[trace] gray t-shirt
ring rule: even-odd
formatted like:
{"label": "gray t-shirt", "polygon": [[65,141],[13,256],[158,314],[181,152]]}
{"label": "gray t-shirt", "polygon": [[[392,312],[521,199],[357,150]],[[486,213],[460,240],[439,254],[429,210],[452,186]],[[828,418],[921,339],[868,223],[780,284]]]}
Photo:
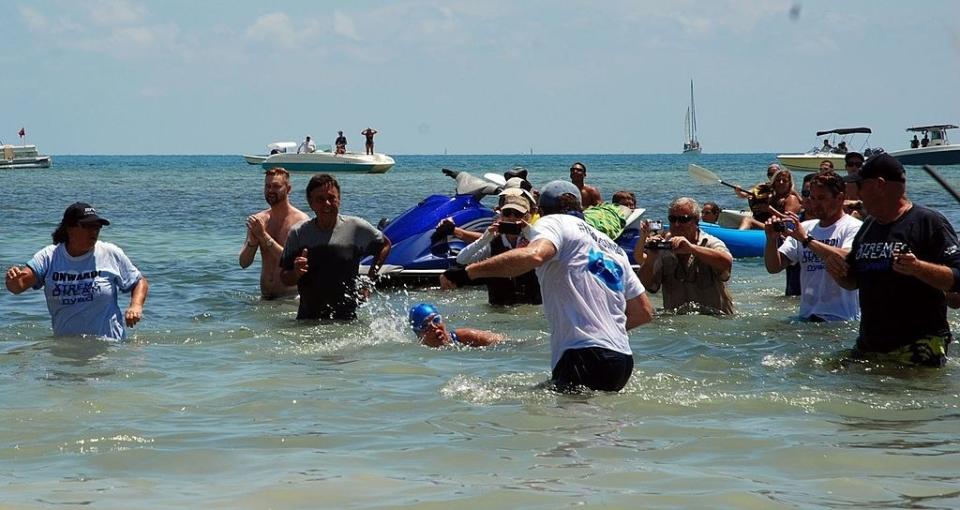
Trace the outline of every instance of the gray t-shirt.
{"label": "gray t-shirt", "polygon": [[280,258],[281,269],[293,270],[293,260],[300,255],[303,249],[308,249],[308,271],[297,282],[300,299],[297,319],[327,319],[350,320],[355,318],[359,297],[357,287],[359,261],[365,256],[378,254],[386,242],[382,233],[366,221],[357,217],[340,215],[333,230],[328,231],[320,230],[314,220],[308,220],[295,226],[290,232]]}
{"label": "gray t-shirt", "polygon": [[[662,287],[663,292],[664,308],[668,310],[686,309],[689,305],[697,305],[701,313],[714,314],[734,314],[733,300],[725,284],[731,276],[729,271],[718,271],[692,255],[688,256],[685,261],[669,250],[664,250],[654,263],[654,281],[647,290],[654,293]],[[715,250],[730,253],[725,244],[719,239],[699,230],[699,245]]]}

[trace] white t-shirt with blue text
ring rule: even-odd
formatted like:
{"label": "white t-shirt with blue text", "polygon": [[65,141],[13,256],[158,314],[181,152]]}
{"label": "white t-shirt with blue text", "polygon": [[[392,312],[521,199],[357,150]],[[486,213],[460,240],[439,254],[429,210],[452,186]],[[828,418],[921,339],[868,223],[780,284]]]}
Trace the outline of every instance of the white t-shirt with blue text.
{"label": "white t-shirt with blue text", "polygon": [[541,239],[549,240],[558,251],[555,256],[536,269],[543,297],[544,312],[551,326],[551,368],[556,365],[565,350],[591,347],[601,347],[625,354],[632,354],[626,330],[626,301],[642,294],[645,289],[631,267],[625,252],[607,236],[588,225],[585,221],[570,215],[552,214],[541,218],[530,230],[531,243]]}
{"label": "white t-shirt with blue text", "polygon": [[[858,291],[844,289],[829,275],[823,262],[818,255],[792,237],[787,237],[778,250],[793,263],[799,262],[801,270],[800,276],[801,292],[799,315],[803,318],[810,318],[813,314],[828,321],[839,321],[856,320],[860,318]],[[861,221],[845,213],[839,220],[827,227],[821,227],[819,220],[809,220],[802,223],[804,230],[818,241],[833,247],[851,249],[854,238],[862,225]]]}
{"label": "white t-shirt with blue text", "polygon": [[38,278],[34,289],[44,288],[47,305],[51,316],[54,334],[58,336],[75,335],[92,335],[113,340],[125,339],[124,318],[118,303],[118,292],[128,293],[141,280],[141,274],[121,249],[113,244],[98,241],[92,251],[74,258],[67,252],[65,243],[50,245],[36,253],[27,264]]}

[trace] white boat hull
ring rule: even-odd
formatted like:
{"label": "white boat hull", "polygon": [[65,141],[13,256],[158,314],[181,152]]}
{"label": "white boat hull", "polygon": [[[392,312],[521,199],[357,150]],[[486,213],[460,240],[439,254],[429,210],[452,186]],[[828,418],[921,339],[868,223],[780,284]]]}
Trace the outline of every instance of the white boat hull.
{"label": "white boat hull", "polygon": [[899,160],[902,165],[923,165],[927,164],[934,165],[960,165],[960,144],[949,144],[947,145],[942,145],[923,147],[912,149],[906,149],[888,153]]}
{"label": "white boat hull", "polygon": [[253,165],[259,165],[263,163],[269,156],[265,155],[243,155],[243,157],[248,164]]}
{"label": "white boat hull", "polygon": [[52,162],[52,157],[39,154],[35,145],[4,145],[0,147],[0,169],[50,168]]}
{"label": "white boat hull", "polygon": [[322,172],[380,173],[386,173],[395,163],[393,158],[384,154],[376,153],[372,155],[349,153],[339,155],[328,152],[316,152],[308,154],[276,154],[268,157],[260,164],[263,168],[268,169],[276,167],[282,167],[289,171]]}
{"label": "white boat hull", "polygon": [[776,156],[781,166],[788,170],[802,172],[815,172],[819,171],[819,166],[822,161],[827,160],[832,161],[835,171],[839,171],[845,169],[845,158],[843,154],[827,153],[817,153],[811,154],[783,154]]}

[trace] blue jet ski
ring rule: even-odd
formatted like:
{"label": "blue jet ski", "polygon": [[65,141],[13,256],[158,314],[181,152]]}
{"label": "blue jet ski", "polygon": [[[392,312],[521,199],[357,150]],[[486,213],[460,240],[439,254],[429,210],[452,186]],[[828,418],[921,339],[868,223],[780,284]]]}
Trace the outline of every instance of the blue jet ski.
{"label": "blue jet ski", "polygon": [[[445,218],[451,218],[457,227],[467,230],[482,232],[492,223],[495,213],[492,209],[482,204],[481,200],[486,196],[499,194],[502,188],[494,182],[476,177],[466,172],[443,169],[444,174],[456,179],[455,196],[435,194],[427,197],[416,205],[391,220],[382,219],[378,226],[391,241],[392,248],[380,274],[407,279],[417,279],[427,277],[435,277],[454,265],[458,253],[467,244],[452,235],[436,235],[436,226]],[[361,273],[371,263],[372,257],[367,257],[361,263]]]}
{"label": "blue jet ski", "polygon": [[[451,218],[456,226],[462,229],[480,232],[485,231],[494,219],[496,212],[480,202],[484,197],[499,194],[503,188],[488,174],[482,179],[463,171],[452,171],[444,168],[443,173],[455,179],[456,185],[454,196],[435,194],[427,197],[416,205],[391,220],[382,219],[377,227],[391,240],[392,249],[381,270],[381,274],[404,282],[426,280],[436,283],[435,278],[448,269],[456,266],[456,255],[468,244],[452,235],[444,235],[437,232],[436,227],[445,218]],[[632,262],[634,245],[639,234],[639,219],[645,210],[639,208],[631,211],[626,220],[624,230],[617,240]],[[365,274],[373,257],[367,257],[361,262],[360,273]]]}

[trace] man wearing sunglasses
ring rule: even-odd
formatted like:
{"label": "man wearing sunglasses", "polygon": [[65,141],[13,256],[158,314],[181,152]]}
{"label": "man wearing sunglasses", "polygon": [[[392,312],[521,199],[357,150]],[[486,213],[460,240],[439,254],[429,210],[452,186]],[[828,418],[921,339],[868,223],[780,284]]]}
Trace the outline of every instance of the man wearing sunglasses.
{"label": "man wearing sunglasses", "polygon": [[[765,267],[770,274],[778,273],[791,264],[799,263],[800,293],[799,315],[802,319],[815,322],[856,320],[860,316],[857,292],[842,289],[827,273],[823,260],[832,255],[840,257],[846,256],[861,225],[860,221],[844,213],[843,209],[844,193],[844,180],[833,171],[815,174],[803,191],[809,195],[804,198],[806,212],[812,218],[802,222],[798,214],[788,213],[770,218],[765,224],[766,242],[764,256]],[[785,239],[779,247],[782,233]]]}
{"label": "man wearing sunglasses", "polygon": [[558,391],[577,391],[581,387],[604,391],[620,391],[632,376],[633,360],[627,331],[652,319],[653,309],[639,280],[632,270],[625,252],[614,242],[584,221],[580,190],[572,183],[565,181],[553,181],[541,188],[539,204],[541,219],[531,228],[531,244],[467,266],[467,271],[471,279],[493,277],[514,277],[535,268],[540,283],[545,315],[550,324],[551,362],[553,370],[550,384]]}
{"label": "man wearing sunglasses", "polygon": [[881,154],[870,158],[856,175],[848,175],[846,181],[856,185],[868,216],[857,234],[847,257],[832,256],[825,260],[828,272],[843,288],[859,290],[861,317],[859,335],[851,353],[852,358],[890,361],[903,364],[942,367],[946,361],[947,348],[952,339],[946,316],[946,293],[960,291],[960,249],[954,228],[944,216],[934,210],[912,203],[906,196],[906,174],[900,162],[888,154]]}
{"label": "man wearing sunglasses", "polygon": [[467,328],[448,328],[436,306],[428,303],[421,303],[411,308],[408,317],[409,324],[422,344],[435,348],[461,345],[473,347],[483,347],[492,345],[502,340],[503,336],[490,331]]}
{"label": "man wearing sunglasses", "polygon": [[[671,203],[668,210],[669,232],[664,236],[652,237],[648,221],[643,221],[635,252],[640,266],[640,280],[649,291],[654,293],[663,288],[664,309],[683,313],[689,311],[717,315],[734,313],[732,298],[726,286],[731,274],[733,258],[723,241],[700,230],[699,223],[701,212],[699,204],[693,198],[681,197]],[[667,243],[657,243],[658,239]]]}

